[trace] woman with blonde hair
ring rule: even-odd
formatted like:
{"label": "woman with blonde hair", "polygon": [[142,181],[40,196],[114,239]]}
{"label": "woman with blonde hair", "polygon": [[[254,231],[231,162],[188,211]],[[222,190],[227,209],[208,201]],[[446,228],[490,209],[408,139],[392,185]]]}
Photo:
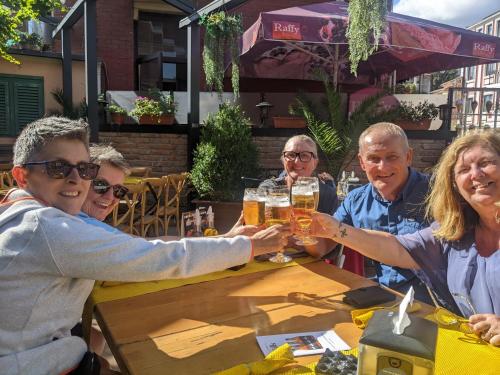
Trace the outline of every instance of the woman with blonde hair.
{"label": "woman with blonde hair", "polygon": [[500,226],[498,201],[500,203],[500,133],[492,131],[465,135],[455,140],[445,151],[436,168],[428,201],[427,213],[436,221],[430,226],[413,234],[398,236],[376,231],[357,229],[339,222],[327,215],[316,213],[311,234],[322,237],[331,238],[367,256],[384,263],[414,270],[422,278],[445,307],[468,318],[474,332],[493,345],[500,346],[500,257]]}

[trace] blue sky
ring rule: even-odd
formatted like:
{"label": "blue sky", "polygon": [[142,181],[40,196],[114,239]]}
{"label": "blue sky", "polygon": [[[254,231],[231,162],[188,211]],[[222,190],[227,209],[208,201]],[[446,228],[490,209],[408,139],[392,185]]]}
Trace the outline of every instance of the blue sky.
{"label": "blue sky", "polygon": [[500,0],[393,0],[394,6],[394,12],[425,19],[427,19],[446,24],[465,28],[477,22],[483,18],[495,12],[500,10]]}

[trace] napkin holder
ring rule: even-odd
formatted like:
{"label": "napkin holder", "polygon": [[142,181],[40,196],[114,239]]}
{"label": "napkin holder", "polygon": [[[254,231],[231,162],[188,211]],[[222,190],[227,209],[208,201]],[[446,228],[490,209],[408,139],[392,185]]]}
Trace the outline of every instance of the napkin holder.
{"label": "napkin holder", "polygon": [[434,365],[438,328],[435,323],[418,317],[411,317],[411,324],[405,328],[404,332],[400,335],[393,333],[393,320],[397,312],[382,310],[374,313],[359,341],[359,351],[357,375],[429,375],[434,373]]}

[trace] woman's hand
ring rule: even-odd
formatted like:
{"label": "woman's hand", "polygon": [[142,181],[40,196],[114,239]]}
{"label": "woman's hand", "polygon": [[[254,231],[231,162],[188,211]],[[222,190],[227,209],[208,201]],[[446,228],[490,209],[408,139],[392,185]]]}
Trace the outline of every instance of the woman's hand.
{"label": "woman's hand", "polygon": [[291,233],[289,225],[274,225],[256,233],[251,237],[253,248],[254,254],[255,256],[271,252],[281,251],[287,243],[287,239]]}
{"label": "woman's hand", "polygon": [[251,237],[256,233],[263,229],[262,228],[257,226],[251,225],[244,225],[243,213],[242,212],[238,220],[231,229],[230,231],[223,235],[223,237],[234,237],[238,235],[244,235],[250,237]]}
{"label": "woman's hand", "polygon": [[473,331],[484,340],[495,346],[500,346],[500,316],[493,314],[478,314],[472,315],[469,319],[469,323]]}

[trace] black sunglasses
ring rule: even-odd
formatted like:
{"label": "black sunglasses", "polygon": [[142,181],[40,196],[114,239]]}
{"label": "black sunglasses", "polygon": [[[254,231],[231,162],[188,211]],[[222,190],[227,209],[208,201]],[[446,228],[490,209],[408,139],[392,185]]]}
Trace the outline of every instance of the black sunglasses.
{"label": "black sunglasses", "polygon": [[122,199],[128,192],[129,190],[125,186],[118,184],[114,185],[110,185],[106,180],[100,179],[94,179],[91,184],[92,188],[94,192],[100,195],[101,195],[105,194],[111,187],[113,190],[113,196],[118,199]]}
{"label": "black sunglasses", "polygon": [[308,162],[312,159],[314,158],[315,159],[316,157],[313,152],[304,151],[300,152],[288,151],[284,151],[283,154],[284,159],[288,161],[295,161],[298,156],[301,162]]}
{"label": "black sunglasses", "polygon": [[23,166],[38,165],[44,165],[47,175],[52,178],[57,179],[62,179],[68,177],[72,170],[76,169],[80,177],[85,180],[92,180],[97,176],[100,166],[96,164],[87,162],[80,162],[74,165],[64,160],[56,160],[52,161],[46,161],[32,162],[24,163]]}

